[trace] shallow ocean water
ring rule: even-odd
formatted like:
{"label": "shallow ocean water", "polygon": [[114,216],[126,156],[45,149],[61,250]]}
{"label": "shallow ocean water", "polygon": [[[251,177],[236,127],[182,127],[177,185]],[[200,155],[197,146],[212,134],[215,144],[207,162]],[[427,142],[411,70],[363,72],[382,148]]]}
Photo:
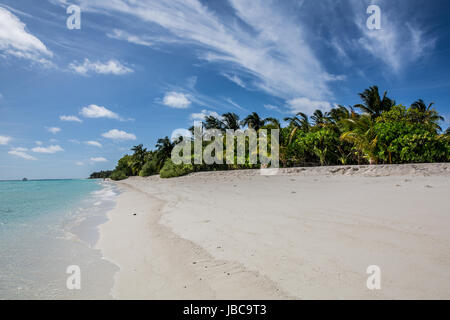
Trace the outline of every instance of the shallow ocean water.
{"label": "shallow ocean water", "polygon": [[[0,299],[111,299],[110,292],[113,285],[113,277],[118,267],[102,258],[101,252],[95,249],[95,244],[98,238],[98,226],[107,220],[106,213],[114,207],[117,191],[113,184],[97,180],[41,180],[37,181],[0,181]],[[81,290],[69,290],[65,284],[70,274],[65,273],[70,265],[80,266],[81,275]]]}

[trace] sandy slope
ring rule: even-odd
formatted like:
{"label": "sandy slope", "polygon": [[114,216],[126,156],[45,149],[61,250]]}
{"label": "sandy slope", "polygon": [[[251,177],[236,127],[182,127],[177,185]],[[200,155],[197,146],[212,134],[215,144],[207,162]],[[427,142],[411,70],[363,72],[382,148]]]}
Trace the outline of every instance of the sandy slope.
{"label": "sandy slope", "polygon": [[[113,293],[116,298],[171,298],[175,299],[220,298],[275,298],[318,299],[377,298],[397,299],[424,298],[450,299],[450,164],[429,165],[333,167],[283,170],[276,176],[260,176],[258,171],[246,171],[199,173],[187,177],[165,180],[156,177],[144,178],[132,178],[118,183],[123,192],[119,197],[116,209],[109,214],[110,220],[101,227],[101,236],[98,246],[107,258],[120,266]],[[382,273],[382,290],[371,291],[366,288],[366,268],[370,265],[379,265]]]}

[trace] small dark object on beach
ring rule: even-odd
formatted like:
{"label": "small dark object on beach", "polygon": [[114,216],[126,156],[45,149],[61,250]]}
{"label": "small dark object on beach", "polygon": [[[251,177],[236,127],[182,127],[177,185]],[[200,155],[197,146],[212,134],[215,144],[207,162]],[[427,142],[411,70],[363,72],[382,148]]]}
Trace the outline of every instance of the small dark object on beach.
{"label": "small dark object on beach", "polygon": [[133,216],[136,216],[138,214],[134,213],[133,212]]}

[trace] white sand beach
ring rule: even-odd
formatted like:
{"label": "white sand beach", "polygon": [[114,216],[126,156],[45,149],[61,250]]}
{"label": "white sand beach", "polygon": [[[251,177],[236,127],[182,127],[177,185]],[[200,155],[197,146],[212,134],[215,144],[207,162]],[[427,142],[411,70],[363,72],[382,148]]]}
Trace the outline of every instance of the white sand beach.
{"label": "white sand beach", "polygon": [[[109,220],[100,227],[100,238],[97,245],[106,259],[119,266],[112,295],[120,299],[432,299],[450,299],[450,163],[424,165],[356,166],[286,169],[274,176],[261,176],[258,170],[196,173],[185,177],[165,180],[158,177],[128,179],[117,183],[122,192],[117,201],[116,208],[108,214]],[[381,268],[381,290],[368,290],[366,268],[375,264]]]}

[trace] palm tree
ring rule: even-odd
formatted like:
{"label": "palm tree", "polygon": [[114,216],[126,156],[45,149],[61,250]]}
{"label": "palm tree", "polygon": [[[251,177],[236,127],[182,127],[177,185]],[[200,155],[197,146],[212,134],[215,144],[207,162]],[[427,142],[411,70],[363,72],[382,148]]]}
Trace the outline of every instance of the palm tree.
{"label": "palm tree", "polygon": [[341,105],[336,106],[338,107],[333,108],[328,112],[329,118],[330,121],[336,124],[345,119],[348,119],[353,118],[357,115],[352,106],[349,106],[349,108],[346,107]]}
{"label": "palm tree", "polygon": [[328,113],[326,112],[324,113],[320,110],[316,110],[311,117],[315,126],[324,126],[331,121]]}
{"label": "palm tree", "polygon": [[369,114],[373,118],[380,116],[383,111],[388,111],[395,105],[395,101],[387,97],[387,91],[385,91],[382,98],[380,97],[379,90],[377,86],[373,86],[363,92],[359,94],[363,102],[364,103],[355,105],[355,107],[361,109],[365,113]]}
{"label": "palm tree", "polygon": [[220,122],[222,123],[222,128],[226,130],[226,129],[235,130],[239,130],[240,128],[239,116],[237,114],[233,113],[226,113],[222,115],[222,119],[224,119]]}
{"label": "palm tree", "polygon": [[450,127],[448,128],[447,128],[444,134],[447,135],[449,135],[450,137]]}
{"label": "palm tree", "polygon": [[345,120],[350,123],[349,124],[352,129],[342,134],[341,137],[342,140],[347,141],[353,143],[358,151],[362,153],[364,157],[368,159],[370,164],[376,164],[377,158],[375,151],[377,145],[378,139],[376,132],[374,130],[374,121],[370,115],[364,115],[357,119],[358,120],[352,119]]}
{"label": "palm tree", "polygon": [[244,127],[245,126],[247,125],[248,127],[257,131],[263,127],[267,121],[267,119],[264,119],[259,116],[256,112],[251,113],[253,114],[247,116],[241,123]]}
{"label": "palm tree", "polygon": [[171,157],[171,153],[175,145],[167,136],[165,138],[159,139],[158,140],[156,146],[157,151],[158,163],[161,165],[163,165],[165,161]]}
{"label": "palm tree", "polygon": [[139,172],[146,162],[148,157],[148,153],[146,148],[145,147],[144,149],[142,144],[135,146],[131,149],[134,153],[132,156],[132,169],[135,174]]}
{"label": "palm tree", "polygon": [[265,120],[266,123],[264,127],[268,129],[280,129],[281,127],[281,125],[278,119],[271,117],[267,118]]}
{"label": "palm tree", "polygon": [[428,107],[422,99],[419,99],[411,105],[411,109],[414,111],[412,121],[420,123],[427,124],[439,131],[442,130],[438,123],[445,120],[444,117],[440,116],[437,111],[433,108],[434,102],[430,103]]}
{"label": "palm tree", "polygon": [[289,140],[288,144],[291,144],[292,140],[296,133],[299,129],[303,131],[304,132],[308,132],[311,126],[307,115],[301,112],[300,112],[295,115],[296,116],[290,117],[288,117],[284,118],[284,121],[288,121],[289,122],[289,126],[291,129]]}
{"label": "palm tree", "polygon": [[211,116],[206,116],[204,122],[204,128],[208,130],[214,129],[223,130],[223,124],[221,120],[215,117],[210,115]]}

